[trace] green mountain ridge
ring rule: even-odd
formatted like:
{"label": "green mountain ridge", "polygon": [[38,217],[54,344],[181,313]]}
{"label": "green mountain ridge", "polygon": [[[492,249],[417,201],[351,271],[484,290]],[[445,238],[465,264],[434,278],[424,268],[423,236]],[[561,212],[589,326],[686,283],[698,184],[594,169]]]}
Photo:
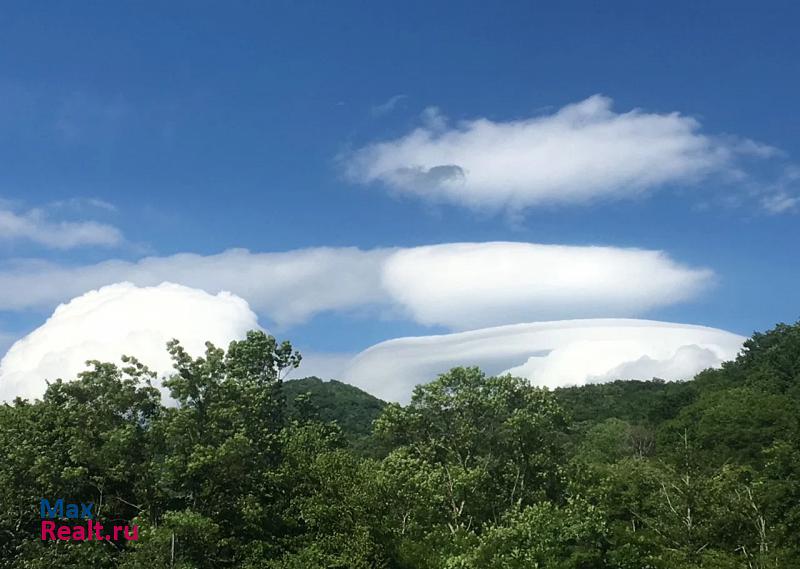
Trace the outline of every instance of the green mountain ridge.
{"label": "green mountain ridge", "polygon": [[289,380],[283,382],[283,390],[287,403],[287,413],[290,418],[298,418],[300,412],[296,400],[300,395],[307,395],[313,410],[319,419],[326,422],[334,421],[350,436],[355,439],[365,437],[371,433],[373,421],[378,417],[387,403],[354,386],[332,379],[326,381],[314,376]]}

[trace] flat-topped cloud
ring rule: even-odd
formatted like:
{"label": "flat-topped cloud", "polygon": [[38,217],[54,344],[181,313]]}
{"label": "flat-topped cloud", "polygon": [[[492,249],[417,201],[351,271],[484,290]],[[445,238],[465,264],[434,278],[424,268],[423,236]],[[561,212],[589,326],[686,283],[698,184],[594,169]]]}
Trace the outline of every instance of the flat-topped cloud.
{"label": "flat-topped cloud", "polygon": [[634,249],[549,245],[505,242],[448,244],[399,250],[385,260],[383,274],[383,283],[394,302],[406,309],[414,321],[428,325],[441,325],[455,330],[527,321],[584,317],[641,315],[652,309],[688,300],[708,286],[713,276],[711,270],[690,268],[674,261],[662,252]]}
{"label": "flat-topped cloud", "polygon": [[424,325],[437,325],[455,329],[538,320],[598,316],[628,317],[695,298],[713,282],[712,270],[683,265],[661,251],[609,247],[567,246],[506,242],[455,243],[409,248],[316,248],[270,253],[259,253],[238,249],[214,255],[182,254],[129,261],[113,260],[85,266],[69,266],[40,262],[8,263],[0,269],[0,310],[47,308],[93,289],[125,280],[139,286],[152,286],[168,281],[212,292],[229,291],[245,299],[255,311],[280,327],[305,322],[317,314],[375,308]]}
{"label": "flat-topped cloud", "polygon": [[344,375],[346,381],[386,400],[404,402],[408,400],[415,385],[428,382],[454,366],[478,366],[491,374],[510,373],[527,379],[533,384],[551,388],[620,379],[651,379],[655,377],[668,380],[690,379],[698,372],[710,367],[717,367],[724,361],[735,358],[745,338],[722,330],[700,326],[631,319],[584,319],[580,320],[524,323],[443,335],[401,338],[380,343],[358,354],[350,364]]}

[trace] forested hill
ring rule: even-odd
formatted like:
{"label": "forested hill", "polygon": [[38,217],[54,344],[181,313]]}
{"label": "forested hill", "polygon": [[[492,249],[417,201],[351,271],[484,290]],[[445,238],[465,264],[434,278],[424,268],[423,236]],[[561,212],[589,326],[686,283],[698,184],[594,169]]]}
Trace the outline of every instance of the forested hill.
{"label": "forested hill", "polygon": [[[178,372],[164,383],[178,406],[164,406],[147,370],[132,359],[119,366],[99,362],[72,382],[52,382],[42,400],[0,405],[0,569],[78,568],[129,569],[313,569],[317,568],[394,569],[796,569],[800,562],[800,322],[752,336],[737,359],[684,383],[622,382],[546,391],[514,377],[488,377],[476,368],[455,368],[415,390],[409,405],[385,404],[351,386],[312,378],[281,383],[280,373],[300,360],[291,347],[257,330],[223,350],[210,347],[204,358],[191,358],[177,342],[168,346]],[[41,497],[100,505],[95,521],[104,525],[124,523],[139,526],[139,541],[42,541],[38,505]]]}
{"label": "forested hill", "polygon": [[[760,432],[763,440],[756,440],[757,445],[764,444],[791,418],[780,415],[789,412],[789,402],[800,402],[800,328],[782,324],[766,334],[757,333],[747,342],[745,350],[735,362],[728,362],[721,369],[702,372],[694,380],[682,382],[668,382],[655,378],[649,381],[621,381],[556,389],[554,395],[572,421],[575,434],[613,419],[653,431],[704,418],[704,423],[712,422],[711,416],[724,420],[713,431],[728,427],[734,431],[729,436],[735,438],[738,430],[747,430],[748,434],[737,446],[745,445],[744,439],[757,439]],[[371,434],[372,424],[387,404],[358,388],[335,380],[324,381],[314,376],[283,383],[290,416],[298,414],[294,400],[298,395],[307,393],[318,418],[324,421],[334,421],[355,441]],[[698,425],[686,424],[694,432]],[[727,417],[717,417],[722,412],[728,413]]]}
{"label": "forested hill", "polygon": [[[604,425],[616,425],[648,434],[655,446],[655,435],[685,431],[693,434],[693,439],[710,453],[718,453],[720,459],[739,459],[743,456],[756,457],[771,442],[796,426],[797,406],[800,402],[800,328],[781,324],[767,334],[756,333],[747,343],[745,350],[735,362],[727,362],[721,369],[702,372],[694,380],[682,382],[666,382],[657,378],[649,381],[620,381],[556,389],[554,395],[573,424],[572,437],[577,439]],[[287,383],[287,395],[307,391],[311,392],[322,419],[336,422],[356,439],[368,434],[370,419],[378,416],[386,404],[355,387],[335,381],[323,382],[314,377]]]}
{"label": "forested hill", "polygon": [[768,393],[784,395],[796,402],[800,397],[800,328],[781,324],[767,334],[757,333],[746,343],[744,351],[736,361],[724,363],[722,369],[704,371],[691,381],[681,382],[667,382],[657,379],[650,381],[618,381],[602,384],[593,384],[577,387],[557,389],[555,393],[561,404],[571,412],[573,419],[579,423],[600,422],[611,417],[642,424],[657,425],[677,416],[702,399],[731,397],[732,393],[722,394],[728,390],[737,389],[733,393],[749,393],[757,401],[761,395]]}
{"label": "forested hill", "polygon": [[[379,415],[385,406],[385,402],[356,387],[334,380],[324,381],[317,377],[306,377],[306,378],[284,381],[283,390],[287,403],[287,412],[290,418],[299,418],[302,412],[312,412],[321,420],[327,422],[335,421],[345,433],[356,439],[363,438],[370,434],[373,422]],[[304,395],[308,396],[306,409],[299,409],[297,398]]]}

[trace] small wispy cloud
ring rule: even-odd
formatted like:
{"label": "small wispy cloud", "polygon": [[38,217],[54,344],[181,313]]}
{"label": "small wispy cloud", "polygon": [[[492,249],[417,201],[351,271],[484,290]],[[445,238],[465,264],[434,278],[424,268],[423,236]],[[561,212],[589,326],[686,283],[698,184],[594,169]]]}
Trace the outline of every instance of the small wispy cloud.
{"label": "small wispy cloud", "polygon": [[48,206],[53,208],[64,209],[81,212],[91,210],[100,210],[108,212],[117,212],[118,208],[114,204],[102,199],[92,198],[75,197],[63,200],[57,200],[49,203]]}
{"label": "small wispy cloud", "polygon": [[786,167],[776,182],[770,185],[760,192],[761,197],[760,206],[766,213],[774,215],[793,213],[800,211],[800,167],[793,165]]}
{"label": "small wispy cloud", "polygon": [[398,94],[391,97],[381,104],[371,107],[370,112],[374,117],[382,116],[392,112],[404,101],[409,97],[405,94]]}
{"label": "small wispy cloud", "polygon": [[43,145],[55,143],[59,147],[68,146],[99,147],[117,141],[133,128],[143,125],[141,112],[122,94],[110,95],[80,88],[75,90],[51,89],[23,82],[0,78],[0,125],[6,135],[12,134],[19,144],[29,144],[41,151]]}
{"label": "small wispy cloud", "polygon": [[88,92],[74,92],[63,99],[55,109],[54,123],[53,127],[56,134],[63,142],[72,143],[88,143],[93,144],[99,141],[105,141],[117,135],[123,123],[130,113],[130,107],[123,98],[105,99]]}
{"label": "small wispy cloud", "polygon": [[86,246],[98,246],[109,247],[121,244],[124,240],[122,232],[112,225],[95,221],[70,221],[53,219],[45,209],[36,208],[21,212],[15,211],[5,204],[0,204],[0,241],[27,241],[50,248],[63,250]]}
{"label": "small wispy cloud", "polygon": [[761,202],[763,209],[770,214],[780,214],[795,211],[800,205],[800,197],[791,195],[785,192],[780,192],[775,194],[764,197]]}

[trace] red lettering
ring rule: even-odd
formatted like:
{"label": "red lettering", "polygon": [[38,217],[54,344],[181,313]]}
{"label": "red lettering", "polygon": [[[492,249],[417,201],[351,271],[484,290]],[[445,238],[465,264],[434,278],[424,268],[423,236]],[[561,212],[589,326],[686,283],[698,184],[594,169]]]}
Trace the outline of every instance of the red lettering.
{"label": "red lettering", "polygon": [[55,527],[56,525],[54,521],[46,520],[42,520],[41,525],[41,539],[43,540],[50,539],[55,540],[56,538],[54,534]]}
{"label": "red lettering", "polygon": [[60,526],[56,533],[58,539],[63,540],[71,540],[71,528],[68,526]]}
{"label": "red lettering", "polygon": [[138,540],[138,525],[134,525],[133,528],[132,533],[129,533],[129,527],[125,525],[125,539],[130,541],[131,540]]}

